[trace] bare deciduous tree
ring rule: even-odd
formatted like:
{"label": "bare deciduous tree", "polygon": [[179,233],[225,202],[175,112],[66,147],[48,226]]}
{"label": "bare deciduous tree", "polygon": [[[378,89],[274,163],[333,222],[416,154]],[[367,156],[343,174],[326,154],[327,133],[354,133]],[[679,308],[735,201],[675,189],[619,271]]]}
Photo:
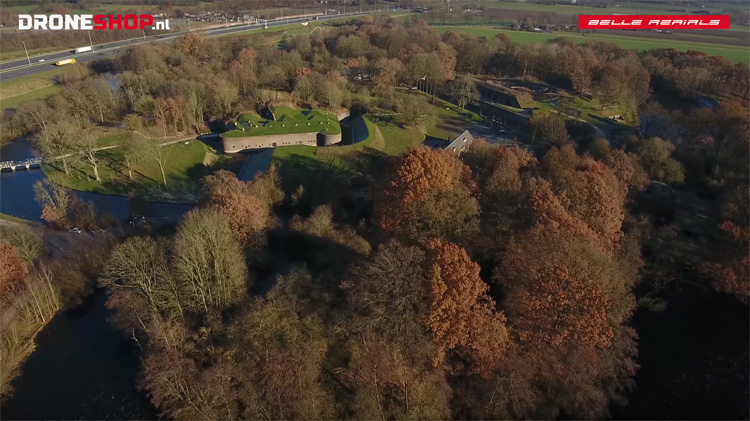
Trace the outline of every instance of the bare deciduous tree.
{"label": "bare deciduous tree", "polygon": [[146,299],[154,312],[160,311],[168,311],[182,316],[183,311],[176,285],[168,267],[166,259],[166,245],[148,237],[134,237],[115,247],[112,252],[99,280],[102,285],[115,289],[122,288],[129,289]]}
{"label": "bare deciduous tree", "polygon": [[173,247],[173,272],[177,278],[186,308],[207,312],[225,307],[240,300],[246,295],[247,281],[247,269],[241,247],[233,235],[224,217],[215,211],[199,209],[187,214],[175,237]]}
{"label": "bare deciduous tree", "polygon": [[159,139],[148,139],[144,144],[146,153],[149,159],[152,159],[156,161],[159,167],[162,178],[163,185],[167,186],[166,174],[165,173],[165,168],[171,155],[172,147],[163,145]]}

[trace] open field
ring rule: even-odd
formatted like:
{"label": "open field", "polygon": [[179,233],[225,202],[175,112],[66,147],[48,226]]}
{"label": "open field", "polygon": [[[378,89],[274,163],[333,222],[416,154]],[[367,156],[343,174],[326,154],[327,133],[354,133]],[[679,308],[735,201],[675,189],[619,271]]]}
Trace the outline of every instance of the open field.
{"label": "open field", "polygon": [[[629,7],[617,7],[616,1],[609,7],[604,8],[578,5],[574,5],[569,2],[565,2],[568,4],[559,4],[551,5],[534,3],[522,1],[493,1],[480,4],[486,8],[521,10],[525,10],[537,12],[546,12],[575,15],[582,14],[611,14],[615,13],[624,14],[683,14],[688,12],[685,10],[678,10],[686,7],[674,7],[670,5],[659,7],[652,3],[635,4]],[[719,6],[708,6],[700,9],[714,13],[722,12],[723,7]],[[686,10],[698,10],[698,7],[691,7]]]}
{"label": "open field", "polygon": [[588,41],[602,41],[614,43],[624,48],[639,51],[661,48],[673,48],[680,51],[696,50],[704,52],[711,56],[722,56],[733,62],[741,62],[750,63],[750,52],[747,47],[715,44],[698,42],[691,42],[674,40],[670,41],[646,39],[629,36],[625,36],[605,34],[591,34],[585,35],[571,32],[543,33],[507,30],[488,27],[462,26],[440,26],[434,28],[440,33],[451,31],[471,34],[476,36],[490,38],[499,33],[503,33],[520,43],[542,43],[555,38],[564,37],[579,43],[584,43]]}
{"label": "open field", "polygon": [[622,36],[670,43],[675,42],[700,43],[715,44],[723,47],[728,46],[736,46],[746,48],[750,52],[750,32],[719,30],[694,30],[674,31],[670,34],[657,33],[649,31],[632,31],[610,30],[597,30],[596,34],[605,35]]}
{"label": "open field", "polygon": [[[89,10],[77,9],[71,9],[71,13],[75,14],[96,13],[121,13],[131,11],[135,11],[139,13],[158,13],[160,9],[157,5],[108,4],[102,4]],[[252,10],[253,16],[270,19],[283,16],[289,16],[304,13],[323,13],[323,7],[296,8],[284,7],[256,9]],[[202,1],[198,5],[190,6],[173,5],[173,10],[190,13],[217,11],[217,4],[213,2],[206,2]],[[13,6],[5,8],[8,12],[22,14],[26,14],[38,9],[38,5],[23,5],[19,6]],[[43,14],[45,12],[49,13],[57,4],[49,4],[50,11],[42,10]]]}
{"label": "open field", "polygon": [[[101,4],[89,10],[72,9],[73,13],[79,12],[82,13],[109,13],[122,12],[130,10],[136,10],[141,12],[157,10],[159,6],[153,5],[112,4]],[[196,5],[174,5],[173,9],[179,10],[192,13],[198,11],[211,10],[215,10],[215,4],[210,1],[201,1]],[[12,6],[5,8],[8,12],[15,13],[29,13],[36,9],[38,5],[30,4],[32,5],[26,5]],[[57,4],[51,3],[47,5],[53,9]]]}
{"label": "open field", "polygon": [[[122,164],[123,158],[118,148],[106,150],[99,153],[101,161],[98,172],[103,183],[97,183],[93,177],[93,172],[89,166],[81,164],[71,171],[72,176],[66,176],[58,164],[44,165],[42,169],[46,176],[72,189],[100,194],[121,195],[128,195],[131,191],[135,191],[150,199],[180,203],[194,201],[197,182],[204,174],[204,164],[213,159],[213,153],[206,145],[197,140],[192,140],[186,145],[181,142],[163,147],[170,149],[165,171],[168,184],[166,188],[162,185],[162,178],[156,159],[142,159],[135,165],[133,181],[129,181],[127,171]],[[118,136],[114,135],[102,139],[102,145],[117,143]]]}

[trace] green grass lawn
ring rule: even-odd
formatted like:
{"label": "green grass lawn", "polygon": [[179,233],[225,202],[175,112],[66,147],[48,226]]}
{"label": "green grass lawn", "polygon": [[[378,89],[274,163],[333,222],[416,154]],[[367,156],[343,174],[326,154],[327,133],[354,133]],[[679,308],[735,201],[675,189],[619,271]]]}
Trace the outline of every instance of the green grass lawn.
{"label": "green grass lawn", "polygon": [[[569,98],[573,98],[573,103],[576,109],[581,112],[580,118],[595,125],[599,125],[603,122],[595,117],[601,118],[613,115],[622,115],[626,113],[622,108],[617,106],[608,106],[606,109],[602,110],[600,106],[596,105],[592,101],[565,93],[562,95]],[[548,111],[559,112],[560,108],[559,105],[550,102],[536,101],[534,107],[541,111]]]}
{"label": "green grass lawn", "polygon": [[384,153],[391,156],[398,156],[410,149],[418,146],[424,141],[425,135],[417,130],[402,128],[398,124],[384,120],[377,122],[377,126],[384,138],[385,142]]}
{"label": "green grass lawn", "polygon": [[376,141],[376,125],[368,118],[364,116],[364,122],[368,132],[366,138],[361,141],[354,144],[346,145],[339,145],[324,147],[318,147],[303,145],[280,146],[274,149],[273,160],[283,160],[289,158],[294,155],[298,155],[313,159],[327,159],[332,158],[338,161],[344,156],[353,152],[360,151],[366,148],[377,148]]}
{"label": "green grass lawn", "polygon": [[473,122],[481,121],[481,117],[473,112],[460,108],[446,101],[436,98],[435,103],[438,114],[436,120],[426,128],[428,136],[437,137],[443,139],[449,139],[453,140],[456,136],[471,126]]}
{"label": "green grass lawn", "polygon": [[586,35],[570,32],[559,32],[554,34],[507,30],[488,27],[466,26],[438,26],[434,28],[440,33],[451,31],[471,34],[476,36],[490,38],[499,33],[504,33],[518,43],[542,43],[555,38],[564,37],[579,43],[584,43],[588,41],[601,41],[612,42],[624,48],[640,51],[662,48],[673,48],[680,51],[695,50],[701,51],[711,56],[722,56],[733,62],[741,62],[750,63],[750,55],[747,47],[716,44],[705,42],[692,42],[681,40],[673,40],[651,39],[605,34],[590,34]]}
{"label": "green grass lawn", "polygon": [[[617,2],[612,2],[609,7],[603,8],[589,6],[573,5],[571,1],[564,2],[567,4],[557,4],[551,5],[534,3],[522,1],[502,1],[481,2],[481,6],[488,8],[492,8],[546,12],[575,15],[584,14],[594,14],[605,15],[617,13],[618,14],[685,14],[685,12],[674,10],[668,10],[676,8],[669,5],[662,7],[655,6],[655,4],[635,4],[630,7],[616,7]],[[713,12],[720,12],[724,7],[717,4],[715,7],[708,7],[701,9]],[[697,7],[690,7],[689,10],[699,9]]]}
{"label": "green grass lawn", "polygon": [[37,79],[48,79],[58,75],[62,73],[66,69],[63,67],[53,67],[51,70],[31,75],[23,76],[9,80],[0,80],[0,88],[7,88],[24,82],[28,82]]}
{"label": "green grass lawn", "polygon": [[243,127],[244,130],[237,129],[221,134],[225,137],[242,137],[272,135],[299,133],[321,132],[328,135],[341,133],[339,122],[335,114],[319,109],[312,109],[299,111],[287,106],[276,106],[272,108],[275,120],[265,119],[254,113],[244,113],[237,119],[237,125]]}
{"label": "green grass lawn", "polygon": [[8,214],[0,213],[0,220],[4,220],[30,226],[43,226],[43,224],[42,224],[13,216]]}
{"label": "green grass lawn", "polygon": [[[482,118],[476,114],[461,108],[435,97],[435,110],[436,118],[423,129],[404,127],[398,120],[398,114],[390,112],[381,113],[373,112],[364,116],[364,120],[368,133],[367,137],[358,143],[350,145],[323,147],[317,147],[301,145],[286,146],[274,148],[273,161],[285,165],[284,160],[301,172],[312,167],[314,161],[323,166],[327,163],[339,167],[346,167],[346,157],[352,154],[374,149],[390,156],[396,156],[422,144],[425,139],[425,135],[444,139],[453,138]],[[426,95],[420,92],[411,92],[412,95]]]}
{"label": "green grass lawn", "polygon": [[316,159],[316,151],[317,147],[313,146],[301,145],[291,145],[289,146],[277,147],[274,149],[273,158],[271,159],[278,160],[283,160],[289,158],[294,155],[299,155],[310,158]]}
{"label": "green grass lawn", "polygon": [[[72,189],[100,194],[127,195],[134,191],[146,199],[182,203],[188,203],[196,201],[197,182],[205,173],[205,164],[208,155],[214,154],[204,143],[192,139],[187,146],[181,142],[163,147],[169,149],[169,155],[165,169],[167,187],[162,186],[162,178],[157,161],[152,158],[145,157],[139,161],[134,170],[134,181],[129,181],[127,171],[122,164],[123,160],[119,148],[100,151],[101,162],[99,166],[100,184],[94,180],[92,168],[81,161],[76,164],[71,176],[65,176],[59,163],[44,165],[42,169],[46,176],[59,182]],[[102,139],[103,143],[115,144],[115,135]]]}
{"label": "green grass lawn", "polygon": [[20,95],[0,99],[0,109],[8,109],[17,108],[22,102],[30,100],[47,98],[59,92],[62,88],[59,86],[50,86],[26,92]]}
{"label": "green grass lawn", "polygon": [[[392,156],[399,155],[412,148],[419,146],[425,139],[425,135],[443,139],[452,139],[476,122],[481,120],[480,116],[472,112],[460,108],[446,101],[435,98],[436,119],[432,121],[422,130],[405,127],[398,123],[397,114],[374,116],[369,117],[374,120],[384,139],[384,144],[383,152]],[[420,92],[411,92],[415,95],[426,95]]]}

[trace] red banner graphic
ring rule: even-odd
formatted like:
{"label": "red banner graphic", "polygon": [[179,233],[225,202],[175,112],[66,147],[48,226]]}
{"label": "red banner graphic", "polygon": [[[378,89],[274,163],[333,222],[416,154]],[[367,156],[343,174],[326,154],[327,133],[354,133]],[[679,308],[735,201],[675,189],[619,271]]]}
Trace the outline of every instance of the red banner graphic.
{"label": "red banner graphic", "polygon": [[730,15],[579,15],[579,29],[730,29]]}

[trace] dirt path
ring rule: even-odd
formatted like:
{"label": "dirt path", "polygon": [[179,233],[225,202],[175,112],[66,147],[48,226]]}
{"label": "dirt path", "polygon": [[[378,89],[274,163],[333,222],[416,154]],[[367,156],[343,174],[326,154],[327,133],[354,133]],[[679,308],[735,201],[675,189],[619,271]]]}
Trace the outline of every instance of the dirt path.
{"label": "dirt path", "polygon": [[374,141],[371,145],[372,148],[382,152],[385,148],[385,141],[384,137],[376,124],[375,127]]}

